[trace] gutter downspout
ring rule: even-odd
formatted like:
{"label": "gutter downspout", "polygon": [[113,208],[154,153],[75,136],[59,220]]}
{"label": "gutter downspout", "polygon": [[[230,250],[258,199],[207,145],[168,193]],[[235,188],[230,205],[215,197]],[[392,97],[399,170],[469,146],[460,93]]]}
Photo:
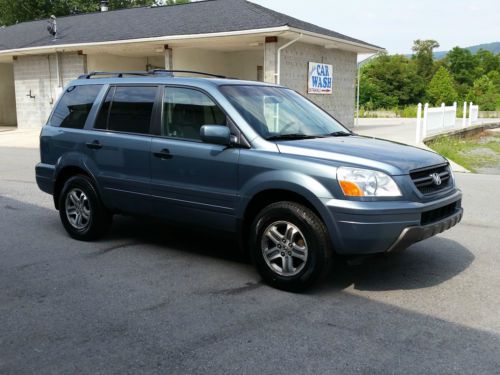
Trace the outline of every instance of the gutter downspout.
{"label": "gutter downspout", "polygon": [[276,82],[279,86],[281,79],[280,80],[281,70],[281,51],[293,44],[303,37],[303,33],[300,33],[298,37],[291,41],[278,48],[277,53],[277,59],[276,64],[277,62],[276,72],[275,77],[276,75]]}

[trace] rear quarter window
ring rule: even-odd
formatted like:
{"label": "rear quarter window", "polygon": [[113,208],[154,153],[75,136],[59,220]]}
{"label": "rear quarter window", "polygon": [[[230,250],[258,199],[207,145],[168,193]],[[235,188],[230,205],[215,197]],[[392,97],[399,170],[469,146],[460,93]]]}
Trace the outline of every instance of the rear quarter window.
{"label": "rear quarter window", "polygon": [[102,85],[84,85],[80,86],[72,86],[67,88],[54,110],[49,122],[51,126],[67,128],[83,129],[88,116],[94,102],[102,87]]}

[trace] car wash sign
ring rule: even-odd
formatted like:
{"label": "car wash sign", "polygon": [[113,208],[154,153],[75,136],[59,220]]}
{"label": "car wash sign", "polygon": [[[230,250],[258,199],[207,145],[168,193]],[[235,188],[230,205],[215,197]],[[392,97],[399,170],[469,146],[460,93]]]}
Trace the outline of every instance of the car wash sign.
{"label": "car wash sign", "polygon": [[308,75],[308,94],[332,94],[333,74],[332,69],[332,65],[325,64],[319,63],[309,62]]}

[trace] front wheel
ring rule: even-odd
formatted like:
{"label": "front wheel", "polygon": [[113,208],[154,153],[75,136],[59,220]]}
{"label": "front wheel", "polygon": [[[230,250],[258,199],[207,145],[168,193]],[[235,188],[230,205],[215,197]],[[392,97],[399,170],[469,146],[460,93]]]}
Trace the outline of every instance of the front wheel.
{"label": "front wheel", "polygon": [[87,241],[96,239],[104,234],[110,227],[112,220],[112,215],[103,205],[95,188],[89,178],[80,175],[69,178],[65,183],[59,197],[59,212],[61,220],[66,230],[70,236],[78,240]]}
{"label": "front wheel", "polygon": [[257,269],[264,280],[271,285],[280,289],[292,291],[299,291],[309,286],[327,274],[331,265],[332,251],[328,234],[326,227],[313,211],[306,207],[294,202],[277,202],[266,207],[258,214],[253,223],[250,238],[250,248],[252,257]]}

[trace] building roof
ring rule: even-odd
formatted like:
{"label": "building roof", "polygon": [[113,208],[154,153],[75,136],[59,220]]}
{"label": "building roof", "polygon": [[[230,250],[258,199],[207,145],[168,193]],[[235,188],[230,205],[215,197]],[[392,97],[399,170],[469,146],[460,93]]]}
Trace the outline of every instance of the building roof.
{"label": "building roof", "polygon": [[372,49],[382,49],[382,48],[318,26],[297,19],[244,0],[208,0],[180,5],[156,7],[142,7],[61,17],[57,19],[58,39],[54,40],[46,30],[47,20],[25,22],[0,29],[0,52],[9,50],[28,49],[38,47],[49,47],[61,45],[72,45],[171,36],[205,34],[274,28],[286,26],[296,29],[333,38]]}

